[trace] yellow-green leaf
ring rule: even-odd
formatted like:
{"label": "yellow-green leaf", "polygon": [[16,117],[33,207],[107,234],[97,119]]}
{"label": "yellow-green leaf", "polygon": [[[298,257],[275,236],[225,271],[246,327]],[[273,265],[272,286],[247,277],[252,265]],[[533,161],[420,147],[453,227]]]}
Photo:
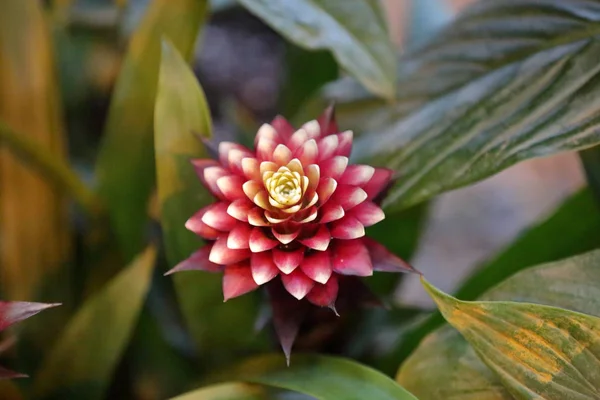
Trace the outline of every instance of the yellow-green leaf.
{"label": "yellow-green leaf", "polygon": [[[469,399],[473,396],[478,399],[512,400],[512,396],[504,388],[496,375],[483,364],[474,351],[457,331],[447,325],[428,335],[398,371],[397,380],[423,400],[432,400],[440,398],[457,399]],[[600,261],[600,251],[593,251],[584,254],[559,261],[545,264],[519,272],[485,293],[480,299],[487,301],[498,301],[509,300],[543,304],[565,308],[583,313],[600,316],[600,269],[597,267]],[[444,385],[435,385],[440,380],[447,383]]]}
{"label": "yellow-green leaf", "polygon": [[[164,42],[155,112],[155,148],[161,221],[168,260],[172,267],[205,244],[185,227],[186,220],[213,198],[201,184],[190,161],[193,158],[209,158],[200,137],[211,138],[211,122],[204,95],[193,73],[184,60],[172,46]],[[252,327],[256,313],[256,297],[251,295],[244,296],[232,303],[223,303],[220,275],[196,271],[178,273],[173,275],[180,304],[190,330],[204,357],[212,356],[218,362],[225,362],[230,354],[222,350],[247,349],[250,344],[256,340]],[[230,329],[230,321],[236,321],[236,329]]]}
{"label": "yellow-green leaf", "polygon": [[550,400],[579,399],[600,399],[600,318],[554,307],[527,303],[482,301],[468,302],[458,300],[440,291],[423,279],[423,283],[447,321],[457,329],[475,350],[483,362],[498,375],[501,382],[514,397],[520,399],[542,398]]}
{"label": "yellow-green leaf", "polygon": [[172,400],[262,400],[267,398],[260,388],[244,383],[232,382],[213,385],[184,394],[171,399]]}
{"label": "yellow-green leaf", "polygon": [[132,38],[114,90],[96,170],[99,183],[99,193],[105,200],[110,212],[114,230],[125,256],[129,259],[143,248],[147,217],[146,213],[149,196],[154,185],[153,116],[160,60],[160,43],[163,35],[167,35],[174,45],[187,59],[191,58],[199,29],[205,17],[206,0],[153,0]]}
{"label": "yellow-green leaf", "polygon": [[80,398],[88,400],[102,399],[117,364],[127,344],[135,326],[151,282],[152,273],[156,258],[156,249],[150,247],[133,260],[131,264],[85,302],[64,329],[62,335],[45,359],[40,369],[35,375],[34,393],[37,398]]}
{"label": "yellow-green leaf", "polygon": [[[0,146],[0,235],[2,239],[2,250],[0,254],[0,281],[4,298],[37,301],[49,300],[39,297],[42,286],[49,276],[57,273],[69,255],[69,226],[66,222],[68,215],[64,196],[58,192],[46,178],[22,163],[20,159],[7,148]],[[10,129],[20,132],[26,138],[51,155],[64,161],[66,157],[54,63],[50,34],[45,22],[41,3],[36,1],[7,0],[2,2],[0,17],[0,117]]]}

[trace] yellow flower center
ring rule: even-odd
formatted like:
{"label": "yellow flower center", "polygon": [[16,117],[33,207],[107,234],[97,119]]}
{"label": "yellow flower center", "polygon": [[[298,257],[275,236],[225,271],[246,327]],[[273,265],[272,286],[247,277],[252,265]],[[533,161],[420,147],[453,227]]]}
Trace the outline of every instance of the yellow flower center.
{"label": "yellow flower center", "polygon": [[297,204],[302,198],[303,192],[302,177],[299,172],[293,171],[286,166],[282,166],[275,172],[268,172],[263,175],[264,184],[272,200],[271,204],[276,207],[280,208],[287,207]]}

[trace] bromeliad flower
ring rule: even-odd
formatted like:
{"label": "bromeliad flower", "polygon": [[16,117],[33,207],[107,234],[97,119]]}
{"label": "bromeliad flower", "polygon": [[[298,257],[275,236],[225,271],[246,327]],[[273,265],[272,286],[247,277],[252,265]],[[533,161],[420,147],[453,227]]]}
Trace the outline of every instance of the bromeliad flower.
{"label": "bromeliad flower", "polygon": [[[304,299],[317,306],[326,306],[333,309],[345,276],[370,276],[375,271],[401,272],[415,270],[375,241],[365,236],[365,228],[384,219],[384,213],[378,204],[392,180],[392,170],[364,165],[348,165],[354,135],[351,131],[339,132],[331,106],[316,120],[311,121],[296,130],[281,116],[260,127],[256,136],[253,150],[232,142],[221,142],[218,148],[218,160],[200,159],[191,161],[200,179],[216,198],[216,202],[200,210],[187,221],[186,227],[209,243],[174,268],[169,273],[185,270],[223,271],[223,294],[225,301],[247,293],[262,285],[281,286],[298,301]],[[279,301],[281,289],[274,289],[271,294],[272,301],[289,304],[287,300]],[[285,345],[281,328],[277,330],[287,355],[292,344]]]}
{"label": "bromeliad flower", "polygon": [[[60,305],[61,304],[50,304],[26,302],[10,302],[0,301],[0,331],[2,331],[14,324],[20,321],[28,318],[46,309]],[[27,375],[11,371],[0,366],[0,379],[9,379],[14,378],[27,377]]]}

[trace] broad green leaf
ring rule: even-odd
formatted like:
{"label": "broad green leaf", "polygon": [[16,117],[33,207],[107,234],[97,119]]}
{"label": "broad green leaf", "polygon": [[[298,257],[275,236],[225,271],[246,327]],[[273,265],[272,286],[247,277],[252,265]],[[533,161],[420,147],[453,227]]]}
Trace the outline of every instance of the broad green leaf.
{"label": "broad green leaf", "polygon": [[356,143],[357,158],[396,169],[401,176],[383,205],[390,208],[402,208],[425,200],[443,192],[478,181],[522,160],[591,146],[600,142],[600,95],[600,82],[597,78],[600,71],[600,9],[596,0],[497,0],[476,2],[422,49],[405,55],[400,62],[397,100],[392,105],[367,95],[346,80],[330,87],[326,95],[337,100],[338,115],[343,126],[363,133]]}
{"label": "broad green leaf", "polygon": [[[483,265],[463,283],[456,293],[456,297],[466,300],[473,300],[498,283],[503,281],[511,275],[533,265],[554,261],[592,250],[600,246],[600,237],[596,234],[600,229],[600,209],[596,204],[593,196],[589,189],[583,189],[568,199],[544,221],[522,233],[516,240],[491,260]],[[442,316],[437,312],[420,324],[416,325],[411,332],[406,334],[395,350],[388,355],[386,364],[396,369],[399,360],[404,360],[418,345],[425,336],[444,323]]]}
{"label": "broad green leaf", "polygon": [[132,257],[143,248],[147,217],[146,213],[149,196],[154,185],[153,116],[160,61],[160,42],[164,34],[187,59],[191,58],[199,29],[205,17],[206,1],[200,0],[152,0],[139,26],[133,35],[118,78],[112,98],[96,169],[99,193],[105,200],[110,211],[113,228],[127,259]]}
{"label": "broad green leaf", "polygon": [[[419,347],[402,366],[398,373],[397,380],[423,400],[443,398],[454,399],[512,400],[513,398],[503,386],[499,378],[482,363],[473,349],[453,327],[444,326],[425,338]],[[566,308],[575,311],[592,315],[600,316],[600,270],[597,266],[600,262],[600,250],[521,271],[492,289],[480,298],[484,301],[518,301]],[[447,383],[442,386],[434,385],[441,380]]]}
{"label": "broad green leaf", "polygon": [[213,385],[203,388],[172,398],[172,400],[262,400],[267,398],[259,388],[243,383],[232,382]]}
{"label": "broad green leaf", "polygon": [[[210,116],[203,93],[192,71],[173,47],[164,42],[155,112],[155,148],[161,221],[167,254],[171,267],[184,259],[205,244],[185,227],[186,220],[213,198],[201,184],[190,162],[191,158],[209,158],[200,138],[211,138]],[[256,312],[255,296],[248,295],[227,304],[223,303],[220,274],[193,271],[176,273],[173,277],[182,310],[193,335],[204,356],[213,356],[215,361],[226,362],[228,355],[222,349],[234,350],[247,348],[256,338],[252,327]],[[236,321],[236,329],[230,329],[230,321]]]}
{"label": "broad green leaf", "polygon": [[585,171],[586,176],[588,184],[595,195],[597,201],[600,201],[600,147],[596,146],[595,147],[579,152],[579,156]]}
{"label": "broad green leaf", "polygon": [[440,291],[423,279],[424,286],[435,301],[443,315],[463,336],[475,350],[483,362],[499,376],[501,382],[515,398],[526,399],[539,396],[551,400],[600,398],[600,318],[555,307],[526,303],[491,301],[468,302],[459,300]]}
{"label": "broad green leaf", "polygon": [[254,358],[240,364],[224,374],[237,380],[281,388],[305,394],[321,400],[362,400],[367,399],[388,400],[416,400],[416,398],[388,377],[373,369],[350,360],[336,357],[315,355],[298,354],[292,356],[291,363],[288,368],[282,355],[267,355]]}
{"label": "broad green leaf", "polygon": [[110,381],[114,370],[121,357],[136,324],[150,286],[152,273],[156,259],[156,249],[149,247],[132,261],[133,262],[84,303],[66,326],[60,338],[45,358],[40,370],[35,375],[34,393],[36,398],[83,398],[87,400],[102,399]]}
{"label": "broad green leaf", "polygon": [[238,0],[243,6],[263,20],[284,37],[302,47],[309,49],[327,49],[331,51],[338,62],[345,70],[361,82],[367,89],[380,96],[390,99],[395,96],[395,50],[389,39],[385,20],[378,0],[305,0],[283,1],[259,0]]}

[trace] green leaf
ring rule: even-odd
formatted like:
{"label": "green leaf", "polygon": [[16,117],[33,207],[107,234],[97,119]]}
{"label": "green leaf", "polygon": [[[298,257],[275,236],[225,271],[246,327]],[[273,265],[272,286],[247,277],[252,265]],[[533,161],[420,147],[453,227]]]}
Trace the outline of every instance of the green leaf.
{"label": "green leaf", "polygon": [[[569,198],[551,215],[547,219],[523,232],[516,240],[491,260],[483,265],[463,283],[456,293],[456,297],[466,300],[473,300],[495,285],[517,272],[537,264],[558,260],[595,249],[600,246],[600,239],[596,233],[600,231],[600,211],[590,190],[586,188],[580,191]],[[406,334],[395,350],[386,357],[386,364],[395,369],[399,360],[404,360],[418,345],[425,336],[444,323],[442,316],[436,312],[430,318],[415,326],[411,332]],[[587,218],[580,218],[583,214]]]}
{"label": "green leaf", "polygon": [[305,394],[321,400],[361,400],[368,399],[387,400],[416,400],[416,398],[384,374],[353,361],[337,357],[300,354],[292,357],[291,364],[287,368],[284,357],[280,355],[267,355],[254,358],[240,364],[225,374],[237,380],[285,389]]}
{"label": "green leaf", "polygon": [[201,243],[197,236],[184,227],[186,220],[199,209],[212,201],[212,196],[202,185],[190,162],[194,158],[210,158],[200,138],[210,139],[212,134],[210,114],[204,93],[186,62],[172,45],[164,40],[162,48],[162,54],[154,118],[154,140],[158,195],[161,208],[161,222],[168,260],[173,265],[190,255]]}
{"label": "green leaf", "polygon": [[172,398],[172,400],[262,400],[267,398],[259,388],[243,383],[232,382],[213,385],[200,389]]}
{"label": "green leaf", "polygon": [[40,369],[35,375],[34,393],[36,398],[69,398],[102,399],[110,381],[114,370],[131,336],[148,291],[156,258],[156,250],[151,246],[133,260],[131,264],[86,301],[66,326],[61,337],[46,357]]}
{"label": "green leaf", "polygon": [[[423,400],[443,398],[456,399],[512,400],[513,398],[503,386],[499,378],[482,363],[473,349],[453,327],[444,326],[425,338],[419,347],[403,365],[398,373],[397,380]],[[513,276],[486,293],[480,300],[487,301],[502,301],[506,300],[544,304],[556,307],[561,307],[583,313],[600,316],[600,290],[598,286],[600,279],[600,271],[597,267],[600,260],[600,251],[594,251],[582,255],[524,270]],[[440,381],[447,382],[444,386],[435,385]]]}
{"label": "green leaf", "polygon": [[346,80],[329,88],[327,97],[337,98],[337,110],[341,125],[363,133],[356,141],[357,158],[387,166],[398,171],[401,176],[383,205],[390,208],[404,208],[442,193],[483,179],[522,160],[553,154],[562,151],[586,148],[600,142],[600,95],[600,42],[597,36],[600,32],[600,9],[593,0],[575,0],[567,2],[556,0],[499,0],[476,2],[425,47],[402,58],[400,64],[397,101],[391,106],[362,92]]}
{"label": "green leaf", "polygon": [[237,0],[244,6],[289,40],[302,47],[309,49],[329,49],[340,65],[372,92],[387,99],[392,99],[395,94],[395,50],[389,39],[386,24],[378,0],[308,0],[286,1],[256,0]]}
{"label": "green leaf", "polygon": [[110,212],[114,230],[127,259],[132,257],[143,248],[147,216],[147,206],[150,193],[154,185],[153,116],[160,60],[160,42],[162,36],[167,36],[187,60],[191,58],[199,29],[205,17],[206,1],[200,0],[152,0],[138,28],[134,33],[115,86],[96,169],[99,193],[105,200]]}
{"label": "green leaf", "polygon": [[[202,207],[212,201],[212,197],[201,184],[190,161],[193,158],[209,158],[199,136],[211,138],[211,122],[204,95],[192,71],[174,48],[166,42],[164,43],[155,113],[155,148],[161,221],[168,259],[171,267],[186,258],[203,245],[200,239],[185,228],[185,221]],[[203,355],[221,363],[226,362],[229,356],[227,351],[245,349],[258,339],[251,333],[257,306],[255,296],[247,295],[231,303],[224,304],[221,288],[221,275],[196,271],[173,274],[179,299],[187,323]],[[230,321],[236,321],[236,329],[230,329]]]}

